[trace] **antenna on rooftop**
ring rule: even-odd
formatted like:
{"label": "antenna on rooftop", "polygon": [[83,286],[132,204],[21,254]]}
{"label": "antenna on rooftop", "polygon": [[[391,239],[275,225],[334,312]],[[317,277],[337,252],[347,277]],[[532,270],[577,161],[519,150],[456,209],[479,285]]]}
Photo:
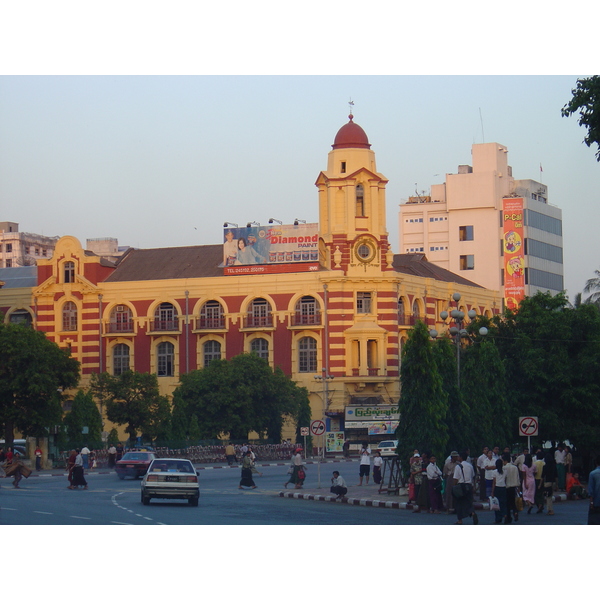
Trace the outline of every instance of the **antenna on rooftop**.
{"label": "antenna on rooftop", "polygon": [[483,125],[482,112],[480,107],[479,110],[480,118],[482,133],[482,143],[485,143],[484,130]]}

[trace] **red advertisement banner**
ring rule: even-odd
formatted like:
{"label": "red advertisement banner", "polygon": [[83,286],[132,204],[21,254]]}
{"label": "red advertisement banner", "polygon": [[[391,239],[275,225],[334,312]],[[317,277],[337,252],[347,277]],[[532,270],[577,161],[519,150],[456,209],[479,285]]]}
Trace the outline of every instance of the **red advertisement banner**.
{"label": "red advertisement banner", "polygon": [[504,260],[504,295],[506,308],[513,310],[517,309],[520,302],[525,296],[525,270],[523,228],[523,198],[503,198],[503,238]]}

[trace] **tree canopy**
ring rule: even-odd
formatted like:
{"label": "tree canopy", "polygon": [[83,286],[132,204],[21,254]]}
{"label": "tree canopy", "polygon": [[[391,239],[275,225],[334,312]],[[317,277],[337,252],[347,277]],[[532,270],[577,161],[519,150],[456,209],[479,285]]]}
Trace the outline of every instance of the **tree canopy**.
{"label": "tree canopy", "polygon": [[[92,395],[91,391],[86,392],[79,389],[73,400],[71,409],[64,417],[64,423],[66,427],[70,448],[79,447],[86,445],[90,448],[100,448],[102,445],[102,419]],[[87,428],[87,432],[83,431]]]}
{"label": "tree canopy", "polygon": [[253,431],[276,442],[280,441],[284,420],[287,416],[294,421],[307,420],[300,425],[309,426],[310,412],[307,390],[298,386],[277,367],[274,372],[265,360],[252,353],[236,355],[230,360],[214,360],[205,368],[181,375],[180,383],[173,396],[173,426],[178,435],[190,437],[189,425],[193,416],[197,416],[199,432],[203,439],[216,438],[222,435],[228,435],[233,439],[247,439],[249,431]]}
{"label": "tree canopy", "polygon": [[79,363],[69,353],[47,338],[43,332],[36,331],[25,325],[5,324],[0,321],[0,422],[4,428],[6,442],[9,446],[14,438],[14,428],[26,436],[38,436],[48,435],[45,428],[62,423],[62,413],[63,390],[76,386],[79,379]]}
{"label": "tree canopy", "polygon": [[141,433],[152,440],[159,438],[165,439],[169,437],[171,415],[168,398],[159,394],[158,377],[154,374],[126,371],[118,376],[113,376],[105,372],[92,375],[91,388],[94,394],[106,406],[106,414],[109,420],[120,425],[126,425],[125,429],[132,441]]}
{"label": "tree canopy", "polygon": [[599,148],[596,152],[596,158],[600,163],[600,76],[596,75],[588,78],[578,79],[576,88],[572,90],[572,98],[561,110],[562,116],[566,117],[570,116],[579,111],[579,125],[587,128],[587,134],[584,139],[584,143],[589,147],[595,142]]}
{"label": "tree canopy", "polygon": [[398,454],[403,458],[409,456],[415,448],[421,450],[426,449],[431,451],[438,457],[445,457],[446,448],[449,437],[446,419],[448,411],[448,393],[444,389],[442,376],[439,371],[428,329],[422,321],[418,321],[410,332],[402,353],[401,376],[401,393],[399,403],[400,418],[397,430],[398,444]]}

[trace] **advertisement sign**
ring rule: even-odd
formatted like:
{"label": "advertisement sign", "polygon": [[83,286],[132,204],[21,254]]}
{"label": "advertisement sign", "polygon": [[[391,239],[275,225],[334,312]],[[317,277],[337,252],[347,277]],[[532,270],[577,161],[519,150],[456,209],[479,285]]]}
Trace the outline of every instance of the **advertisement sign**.
{"label": "advertisement sign", "polygon": [[400,416],[399,410],[397,405],[385,404],[381,404],[377,405],[364,405],[366,406],[350,405],[346,406],[345,411],[345,420],[347,424],[350,421],[398,421]]}
{"label": "advertisement sign", "polygon": [[342,452],[345,439],[344,432],[328,432],[325,434],[326,450],[328,452]]}
{"label": "advertisement sign", "polygon": [[305,224],[295,225],[275,225],[232,228],[224,228],[223,261],[221,265],[226,275],[290,272],[318,270],[318,223]]}
{"label": "advertisement sign", "polygon": [[368,435],[383,435],[388,434],[395,433],[398,425],[398,421],[387,421],[385,422],[373,422],[368,425]]}
{"label": "advertisement sign", "polygon": [[523,198],[503,198],[503,238],[504,260],[504,295],[506,308],[513,310],[517,309],[520,302],[525,296],[525,283],[524,270],[525,266],[523,236]]}

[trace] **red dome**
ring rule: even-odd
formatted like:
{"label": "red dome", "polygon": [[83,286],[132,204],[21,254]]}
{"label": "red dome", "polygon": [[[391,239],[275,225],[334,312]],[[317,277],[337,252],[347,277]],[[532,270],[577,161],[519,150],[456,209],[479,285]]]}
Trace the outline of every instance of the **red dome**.
{"label": "red dome", "polygon": [[353,122],[353,115],[349,115],[349,122],[340,128],[335,138],[334,143],[332,146],[333,149],[346,148],[363,148],[370,149],[370,144],[366,134],[362,128]]}

